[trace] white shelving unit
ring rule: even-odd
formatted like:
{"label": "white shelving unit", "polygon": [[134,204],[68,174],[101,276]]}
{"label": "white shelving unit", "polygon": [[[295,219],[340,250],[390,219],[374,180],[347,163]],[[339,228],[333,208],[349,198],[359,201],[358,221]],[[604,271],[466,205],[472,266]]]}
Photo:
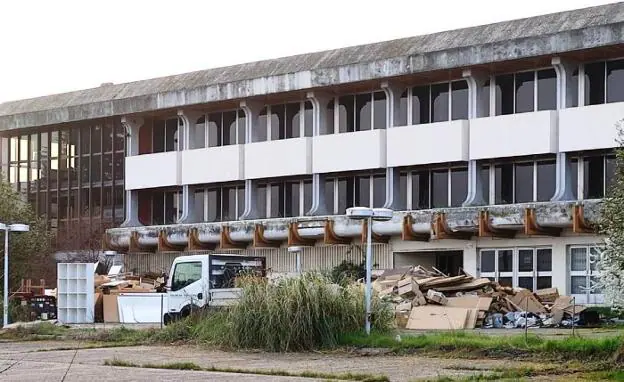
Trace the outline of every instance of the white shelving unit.
{"label": "white shelving unit", "polygon": [[91,263],[59,263],[57,266],[57,315],[59,322],[68,324],[89,323],[94,323],[94,279],[95,265]]}

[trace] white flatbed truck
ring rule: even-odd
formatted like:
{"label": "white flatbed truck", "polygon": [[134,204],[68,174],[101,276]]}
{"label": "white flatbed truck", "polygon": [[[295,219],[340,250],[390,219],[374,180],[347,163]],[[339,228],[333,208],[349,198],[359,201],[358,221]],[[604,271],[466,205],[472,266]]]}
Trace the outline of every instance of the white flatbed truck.
{"label": "white flatbed truck", "polygon": [[235,288],[234,281],[237,275],[250,273],[262,277],[266,276],[266,261],[264,257],[227,254],[210,254],[206,255],[193,255],[177,257],[173,262],[167,283],[167,310],[163,316],[163,321],[166,325],[178,319],[189,316],[192,312],[212,307],[221,307],[233,304],[239,298],[240,288]]}

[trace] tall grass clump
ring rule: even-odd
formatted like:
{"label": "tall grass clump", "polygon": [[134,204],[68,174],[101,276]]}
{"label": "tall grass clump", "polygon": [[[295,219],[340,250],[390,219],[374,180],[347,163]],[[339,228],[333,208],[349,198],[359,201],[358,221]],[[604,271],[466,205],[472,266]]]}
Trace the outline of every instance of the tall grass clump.
{"label": "tall grass clump", "polygon": [[[365,313],[364,289],[362,285],[353,284],[345,286],[335,285],[328,277],[315,273],[308,273],[295,278],[288,278],[271,283],[263,279],[246,277],[238,281],[242,289],[241,300],[229,311],[228,318],[231,346],[241,348],[257,348],[273,351],[296,351],[332,347],[336,346],[340,337],[345,334],[360,331],[364,325]],[[377,331],[383,332],[391,328],[393,317],[391,307],[374,296],[373,301],[372,327]]]}

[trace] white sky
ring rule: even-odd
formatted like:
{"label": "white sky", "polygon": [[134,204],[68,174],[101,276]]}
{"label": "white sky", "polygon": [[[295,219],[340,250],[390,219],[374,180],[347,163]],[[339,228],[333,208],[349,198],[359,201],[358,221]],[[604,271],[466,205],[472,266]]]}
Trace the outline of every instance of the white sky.
{"label": "white sky", "polygon": [[417,35],[614,2],[598,0],[470,0],[314,0],[310,1],[278,0],[115,0],[98,1],[72,0],[0,0],[0,102],[95,87],[105,82],[119,83],[247,62]]}

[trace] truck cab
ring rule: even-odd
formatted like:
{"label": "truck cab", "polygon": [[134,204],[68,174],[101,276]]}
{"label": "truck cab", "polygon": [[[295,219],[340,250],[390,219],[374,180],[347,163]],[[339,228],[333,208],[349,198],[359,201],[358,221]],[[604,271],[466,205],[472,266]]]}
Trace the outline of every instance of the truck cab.
{"label": "truck cab", "polygon": [[235,288],[235,278],[242,274],[252,274],[263,277],[266,275],[266,261],[264,257],[227,254],[210,254],[208,255],[199,255],[181,256],[175,259],[172,265],[167,285],[167,311],[164,315],[163,320],[165,324],[189,316],[192,312],[209,307],[226,306],[236,302],[241,289]]}

